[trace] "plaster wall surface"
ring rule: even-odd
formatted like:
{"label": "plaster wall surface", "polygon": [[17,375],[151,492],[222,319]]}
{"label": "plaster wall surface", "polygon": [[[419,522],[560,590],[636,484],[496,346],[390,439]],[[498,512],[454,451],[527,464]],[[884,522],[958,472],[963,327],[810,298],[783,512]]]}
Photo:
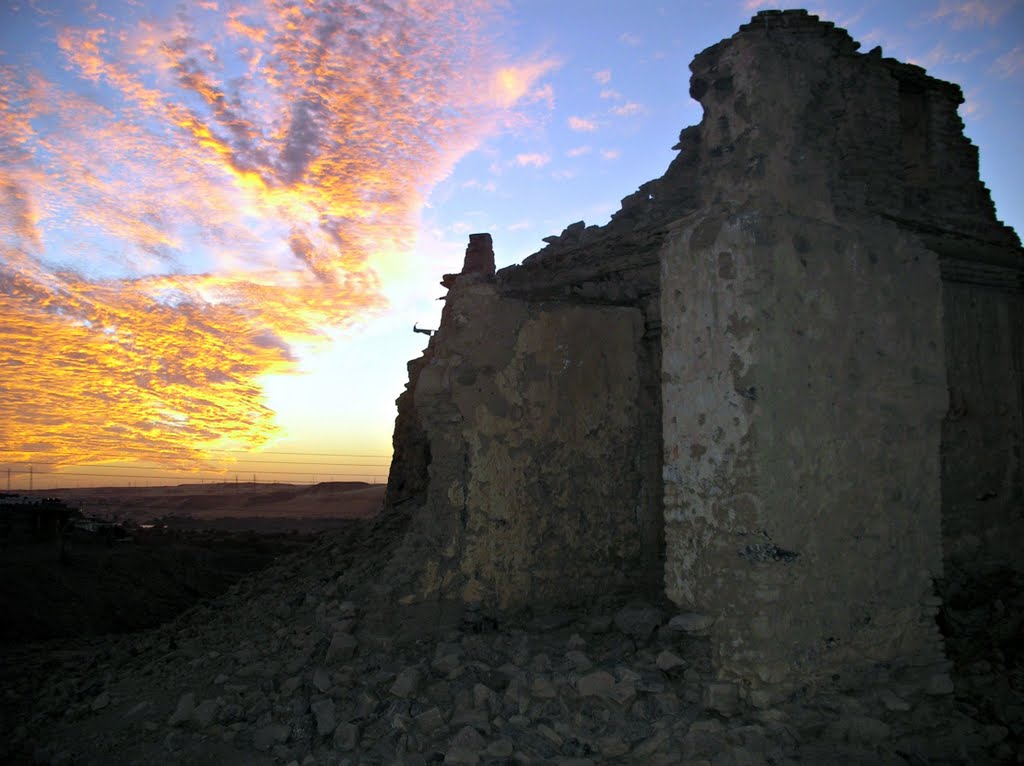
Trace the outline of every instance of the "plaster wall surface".
{"label": "plaster wall surface", "polygon": [[1024,539],[1024,288],[1021,272],[1015,275],[1021,287],[1016,287],[1005,271],[998,282],[989,277],[983,285],[977,277],[969,282],[962,268],[948,275],[942,286],[950,405],[943,423],[942,479],[943,537],[951,576],[961,572],[974,577],[987,577],[1005,569],[1024,571],[1024,557],[1020,556],[1019,542]]}
{"label": "plaster wall surface", "polygon": [[746,214],[734,217],[682,220],[665,247],[662,278],[667,594],[685,608],[714,616],[713,645],[720,675],[768,684],[779,684],[900,657],[927,664],[943,658],[931,580],[941,575],[939,438],[946,402],[938,258],[894,227]]}
{"label": "plaster wall surface", "polygon": [[438,344],[420,373],[415,392],[415,406],[430,447],[429,486],[417,528],[429,527],[443,556],[425,571],[419,592],[508,607],[535,601],[558,602],[625,585],[638,566],[641,552],[639,433],[641,378],[637,357],[644,325],[639,310],[627,307],[528,302],[499,296],[493,284],[479,283],[452,289],[446,309],[444,344]]}

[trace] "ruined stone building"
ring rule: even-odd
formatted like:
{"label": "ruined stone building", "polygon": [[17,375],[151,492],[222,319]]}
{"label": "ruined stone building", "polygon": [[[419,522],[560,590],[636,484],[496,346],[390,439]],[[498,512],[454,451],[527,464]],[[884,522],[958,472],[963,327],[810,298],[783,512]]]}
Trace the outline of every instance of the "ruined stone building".
{"label": "ruined stone building", "polygon": [[609,590],[663,591],[680,609],[704,616],[719,678],[738,681],[748,698],[809,679],[885,666],[943,667],[943,642],[935,621],[941,578],[1023,567],[1014,543],[1024,540],[1024,253],[1015,232],[998,222],[988,191],[978,178],[978,151],[963,135],[960,88],[858,45],[846,32],[801,11],[769,11],[694,58],[689,89],[705,110],[700,124],[683,130],[667,173],[627,197],[606,227],[571,225],[521,264],[494,272],[489,235],[473,235],[463,274],[445,277],[449,291],[441,325],[423,356],[409,364],[410,382],[400,400],[387,505],[411,513],[405,548],[417,567],[416,597],[461,599],[507,609],[539,602],[581,601]]}

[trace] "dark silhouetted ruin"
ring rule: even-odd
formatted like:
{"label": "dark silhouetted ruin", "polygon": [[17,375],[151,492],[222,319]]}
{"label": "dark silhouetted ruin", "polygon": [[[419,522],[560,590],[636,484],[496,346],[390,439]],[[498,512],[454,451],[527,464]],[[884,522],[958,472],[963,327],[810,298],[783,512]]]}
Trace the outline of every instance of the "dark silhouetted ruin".
{"label": "dark silhouetted ruin", "polygon": [[410,599],[458,599],[501,608],[583,600],[614,589],[665,593],[710,640],[719,693],[767,706],[779,691],[814,678],[906,671],[936,694],[950,689],[936,616],[942,602],[936,582],[1022,568],[1014,543],[1024,538],[1022,371],[1024,365],[1024,257],[1016,234],[998,221],[988,191],[978,178],[978,150],[963,136],[961,89],[873,51],[862,55],[848,33],[801,11],[760,13],[736,35],[700,53],[692,63],[691,94],[705,109],[701,124],[683,130],[667,173],[627,197],[606,227],[572,224],[522,264],[495,272],[489,235],[471,236],[463,274],[444,276],[450,290],[440,327],[422,358],[409,363],[410,383],[400,399],[388,504],[412,514],[402,561],[416,564]]}

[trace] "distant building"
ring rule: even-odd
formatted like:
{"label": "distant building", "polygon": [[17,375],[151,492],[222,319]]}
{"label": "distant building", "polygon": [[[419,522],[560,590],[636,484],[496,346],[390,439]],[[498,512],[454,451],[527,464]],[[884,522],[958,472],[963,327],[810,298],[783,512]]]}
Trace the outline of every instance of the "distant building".
{"label": "distant building", "polygon": [[58,538],[68,521],[81,515],[79,511],[68,507],[61,499],[34,497],[8,493],[0,493],[0,538],[4,543],[54,540]]}

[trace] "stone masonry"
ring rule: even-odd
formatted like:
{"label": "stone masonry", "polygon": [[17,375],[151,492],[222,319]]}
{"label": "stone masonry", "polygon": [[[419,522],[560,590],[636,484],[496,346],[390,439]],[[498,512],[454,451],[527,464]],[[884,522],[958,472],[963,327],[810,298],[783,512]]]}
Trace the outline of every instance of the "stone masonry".
{"label": "stone masonry", "polygon": [[503,608],[582,601],[607,591],[663,592],[709,634],[720,688],[761,706],[794,685],[840,675],[852,682],[883,667],[920,678],[933,692],[945,691],[943,645],[935,619],[945,577],[970,578],[1022,568],[1011,544],[1024,535],[1024,360],[1024,255],[1015,232],[999,223],[957,111],[961,90],[874,50],[862,55],[848,33],[801,11],[767,11],[693,60],[690,93],[704,108],[702,123],[681,131],[678,155],[662,177],[641,186],[604,227],[572,224],[522,264],[495,272],[489,235],[472,235],[463,274],[444,277],[449,291],[442,321],[423,357],[410,363],[410,384],[400,400],[387,505],[410,514],[403,566],[413,569],[410,600],[451,599]]}

